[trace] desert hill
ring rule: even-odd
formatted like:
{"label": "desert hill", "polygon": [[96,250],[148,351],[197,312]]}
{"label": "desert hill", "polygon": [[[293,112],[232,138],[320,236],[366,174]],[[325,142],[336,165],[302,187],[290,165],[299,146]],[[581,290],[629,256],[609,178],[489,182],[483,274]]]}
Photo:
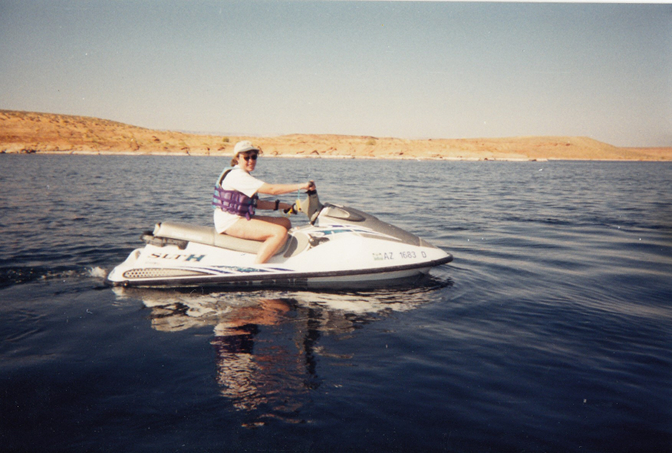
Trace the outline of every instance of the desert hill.
{"label": "desert hill", "polygon": [[570,159],[615,160],[672,160],[672,148],[620,148],[585,137],[521,137],[474,139],[439,139],[417,140],[356,136],[299,134],[273,137],[254,137],[205,135],[153,130],[97,118],[56,114],[0,110],[0,153],[152,154],[188,155],[229,155],[238,140],[249,139],[262,148],[266,156],[407,159],[519,160]]}

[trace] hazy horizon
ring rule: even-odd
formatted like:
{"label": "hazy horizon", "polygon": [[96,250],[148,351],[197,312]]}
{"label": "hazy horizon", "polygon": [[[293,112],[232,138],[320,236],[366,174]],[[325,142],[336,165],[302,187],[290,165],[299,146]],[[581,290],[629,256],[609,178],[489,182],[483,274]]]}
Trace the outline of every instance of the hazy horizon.
{"label": "hazy horizon", "polygon": [[532,136],[585,136],[621,147],[672,146],[672,4],[641,4],[276,1],[226,2],[165,0],[104,1],[50,0],[27,1],[0,0],[1,109],[91,116],[153,129],[232,135],[333,134],[409,138],[478,138]]}

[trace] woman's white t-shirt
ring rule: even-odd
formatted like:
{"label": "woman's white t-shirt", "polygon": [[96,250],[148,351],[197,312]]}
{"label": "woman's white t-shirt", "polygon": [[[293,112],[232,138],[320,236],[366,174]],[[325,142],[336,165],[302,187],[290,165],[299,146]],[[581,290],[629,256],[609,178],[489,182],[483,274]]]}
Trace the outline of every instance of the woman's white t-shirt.
{"label": "woman's white t-shirt", "polygon": [[[235,190],[240,192],[251,198],[260,189],[264,182],[252,176],[247,172],[239,167],[235,167],[227,174],[222,183],[222,189],[227,190]],[[244,219],[245,217],[230,213],[218,208],[214,210],[214,220],[215,228],[218,233],[223,233],[240,219]]]}

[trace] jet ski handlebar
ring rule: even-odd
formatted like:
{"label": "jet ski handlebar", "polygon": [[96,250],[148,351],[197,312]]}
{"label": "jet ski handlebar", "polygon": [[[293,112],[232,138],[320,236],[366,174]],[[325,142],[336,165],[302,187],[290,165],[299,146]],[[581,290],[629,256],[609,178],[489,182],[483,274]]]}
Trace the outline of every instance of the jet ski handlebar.
{"label": "jet ski handlebar", "polygon": [[297,214],[298,212],[302,212],[307,215],[311,224],[314,224],[323,207],[319,200],[315,184],[313,183],[310,189],[306,192],[307,198],[303,200],[297,199],[295,203],[288,209],[284,210],[285,214]]}

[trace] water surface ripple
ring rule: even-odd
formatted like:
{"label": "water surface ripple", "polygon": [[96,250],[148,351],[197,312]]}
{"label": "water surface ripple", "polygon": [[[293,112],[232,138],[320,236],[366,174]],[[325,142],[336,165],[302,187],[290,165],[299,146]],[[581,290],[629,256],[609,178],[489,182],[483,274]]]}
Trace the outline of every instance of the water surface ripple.
{"label": "water surface ripple", "polygon": [[360,208],[416,234],[454,254],[454,263],[437,268],[417,287],[351,292],[264,291],[163,291],[111,289],[102,285],[102,276],[140,244],[139,235],[162,219],[211,224],[210,187],[227,159],[197,157],[0,155],[0,389],[0,438],[5,451],[292,451],[627,452],[672,451],[672,165],[668,163],[526,162],[431,162],[261,158],[257,174],[271,183],[316,179],[321,199]]}

